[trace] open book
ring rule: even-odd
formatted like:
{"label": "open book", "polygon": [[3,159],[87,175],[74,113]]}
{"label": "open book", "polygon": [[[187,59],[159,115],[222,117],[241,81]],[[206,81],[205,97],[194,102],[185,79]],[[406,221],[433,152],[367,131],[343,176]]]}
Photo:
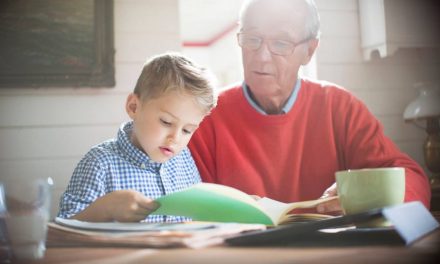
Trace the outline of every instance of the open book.
{"label": "open book", "polygon": [[186,216],[198,221],[232,222],[245,223],[257,223],[269,226],[274,226],[294,221],[318,220],[332,217],[327,215],[311,214],[288,215],[288,213],[294,209],[315,207],[319,204],[337,198],[333,197],[322,199],[291,203],[284,203],[267,198],[263,198],[256,200],[247,194],[234,188],[222,185],[209,183],[200,183],[181,191],[169,194],[161,197],[155,200],[162,205],[155,211],[151,214],[160,215],[169,215]]}

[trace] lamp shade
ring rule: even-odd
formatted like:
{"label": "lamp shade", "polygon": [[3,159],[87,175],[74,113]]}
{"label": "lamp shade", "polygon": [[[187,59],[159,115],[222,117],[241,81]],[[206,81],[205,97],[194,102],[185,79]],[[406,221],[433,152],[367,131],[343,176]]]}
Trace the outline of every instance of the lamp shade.
{"label": "lamp shade", "polygon": [[419,91],[418,97],[409,103],[406,108],[403,115],[404,119],[407,120],[422,119],[432,117],[440,117],[440,92],[437,85],[433,84],[424,84],[422,85],[418,85]]}

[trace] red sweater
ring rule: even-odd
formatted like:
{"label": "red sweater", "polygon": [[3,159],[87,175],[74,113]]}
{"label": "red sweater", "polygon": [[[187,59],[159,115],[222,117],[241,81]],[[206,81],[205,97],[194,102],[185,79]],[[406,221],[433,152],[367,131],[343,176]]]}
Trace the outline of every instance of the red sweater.
{"label": "red sweater", "polygon": [[286,202],[314,199],[319,198],[327,188],[335,182],[335,171],[371,167],[388,167],[397,166],[406,168],[406,201],[421,200],[429,209],[430,189],[426,175],[417,163],[398,150],[394,143],[384,135],[381,124],[368,110],[366,106],[348,92],[331,84],[302,80],[301,88],[295,103],[291,110],[285,115],[261,115],[247,101],[243,94],[241,86],[224,91],[219,97],[217,107],[205,118],[191,140],[189,146],[204,181],[232,186],[249,194],[264,196]]}

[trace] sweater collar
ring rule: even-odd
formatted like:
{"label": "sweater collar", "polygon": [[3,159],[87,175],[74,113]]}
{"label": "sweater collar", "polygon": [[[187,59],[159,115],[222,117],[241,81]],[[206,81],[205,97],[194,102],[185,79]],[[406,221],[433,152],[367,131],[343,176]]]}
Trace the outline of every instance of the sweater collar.
{"label": "sweater collar", "polygon": [[[297,79],[292,92],[289,97],[282,109],[281,114],[285,114],[289,112],[292,108],[296,100],[299,91],[301,87],[301,79]],[[242,87],[243,92],[246,99],[253,108],[258,112],[264,115],[268,115],[267,114],[258,104],[251,96],[251,92],[248,86],[245,82],[243,82]]]}

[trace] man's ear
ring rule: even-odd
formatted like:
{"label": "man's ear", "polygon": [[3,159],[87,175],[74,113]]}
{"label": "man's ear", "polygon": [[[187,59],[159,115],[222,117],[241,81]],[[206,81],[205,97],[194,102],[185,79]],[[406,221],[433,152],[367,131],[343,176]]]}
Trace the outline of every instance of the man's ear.
{"label": "man's ear", "polygon": [[140,107],[140,101],[139,97],[135,94],[134,93],[130,93],[127,98],[126,103],[126,111],[132,120],[133,119],[137,111],[139,111]]}
{"label": "man's ear", "polygon": [[303,61],[302,64],[303,65],[307,65],[310,61],[314,54],[317,48],[319,43],[319,39],[315,38],[310,40],[309,40],[307,44],[308,44],[307,49],[307,56],[305,56]]}

